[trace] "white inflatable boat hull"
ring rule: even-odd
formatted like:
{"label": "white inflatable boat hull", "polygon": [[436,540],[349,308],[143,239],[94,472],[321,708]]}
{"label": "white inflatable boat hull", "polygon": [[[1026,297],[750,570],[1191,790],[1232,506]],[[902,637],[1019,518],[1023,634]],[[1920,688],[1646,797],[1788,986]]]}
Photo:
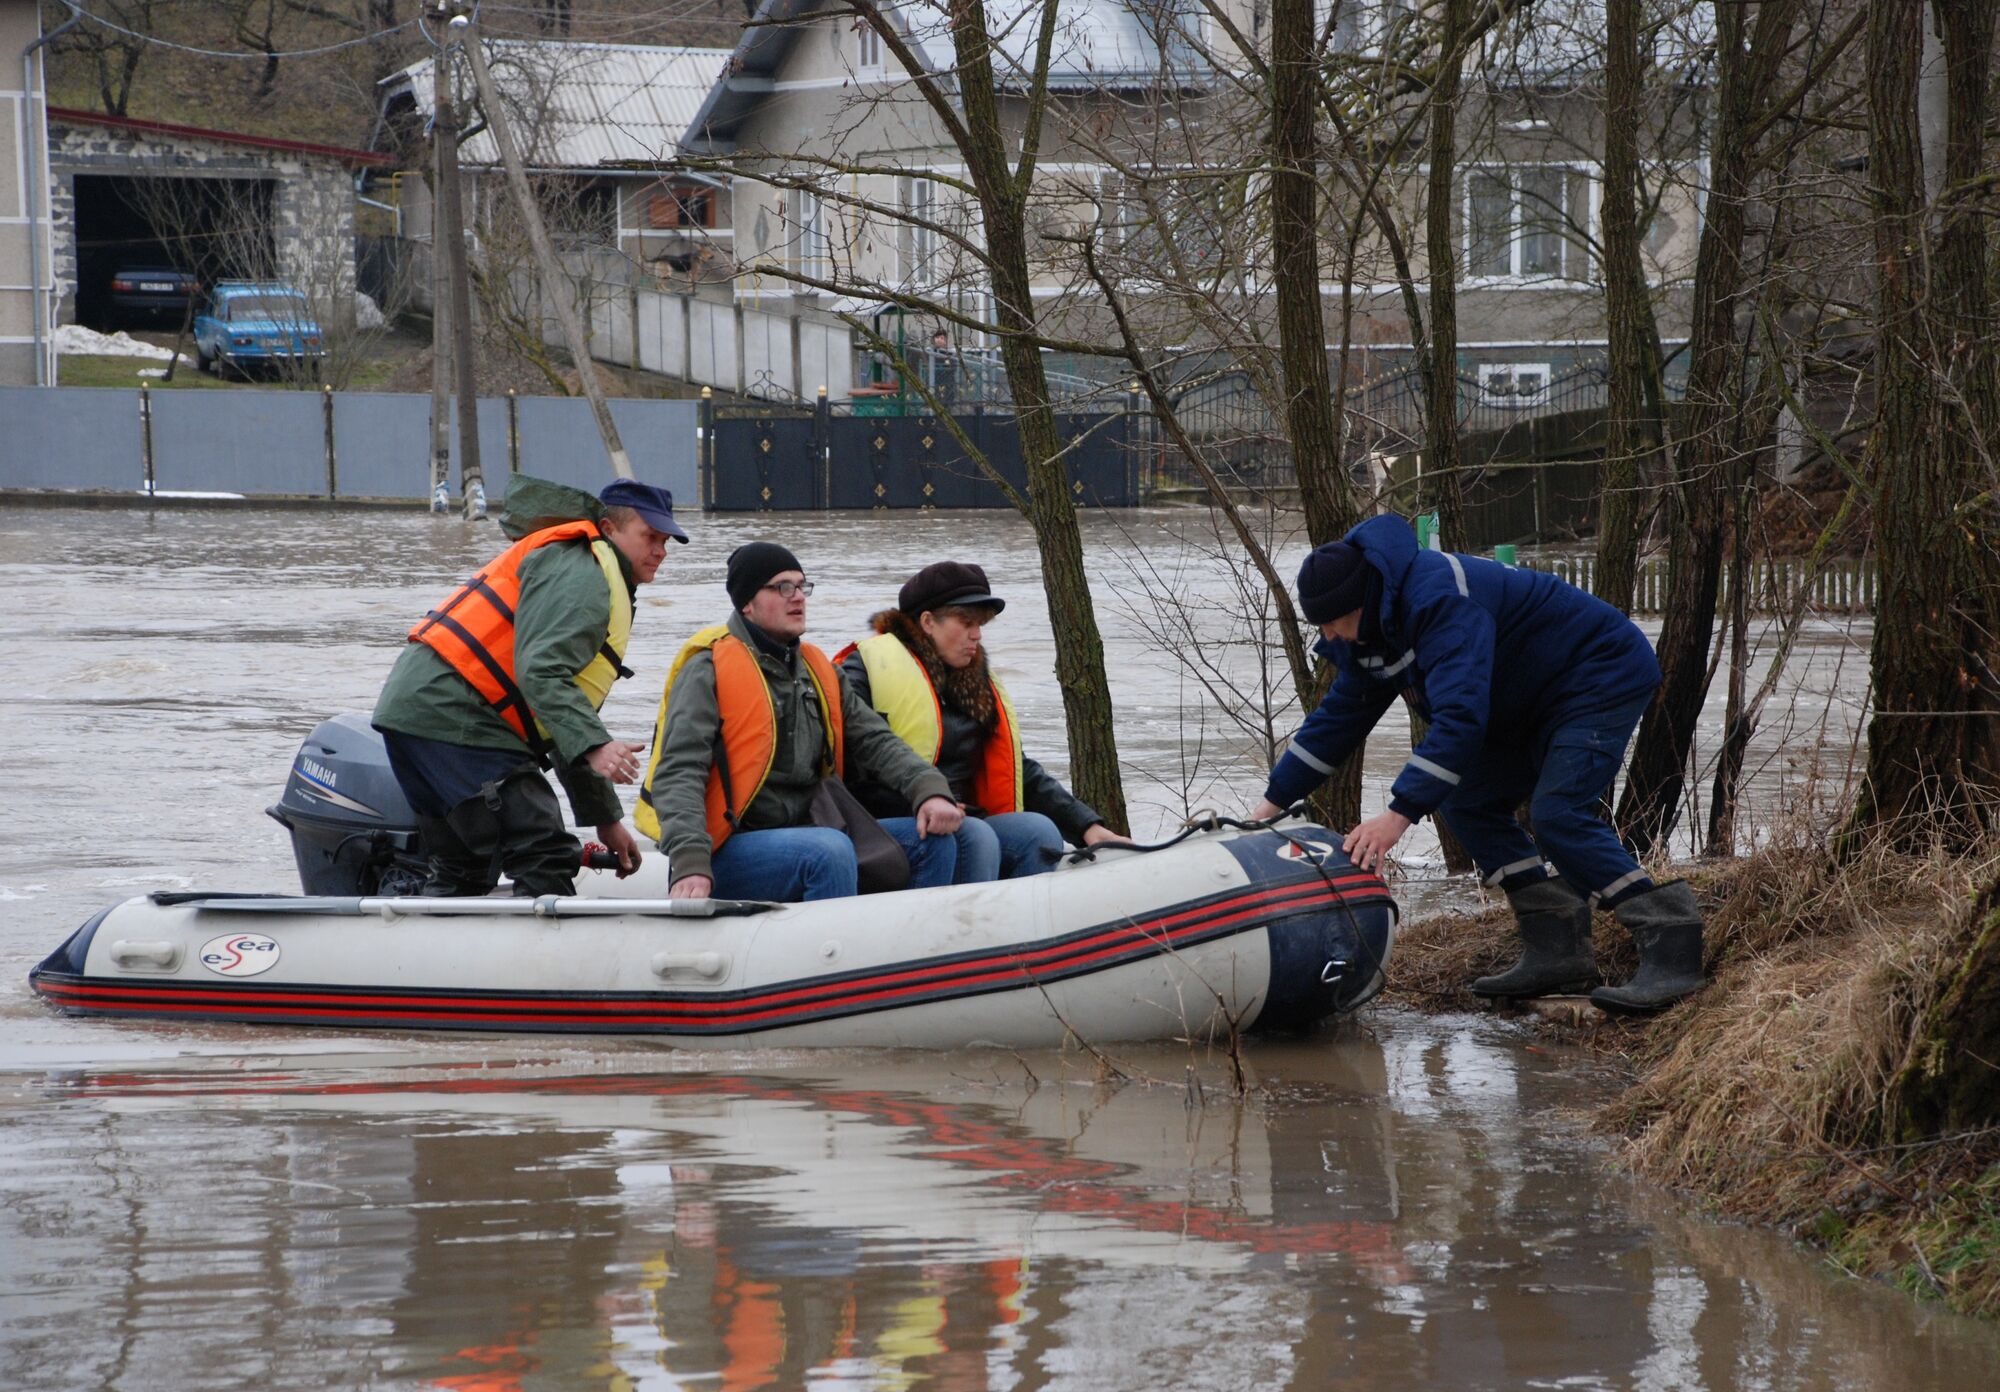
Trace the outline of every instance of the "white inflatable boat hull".
{"label": "white inflatable boat hull", "polygon": [[1295,1029],[1350,1010],[1379,990],[1393,935],[1395,908],[1379,878],[1352,868],[1324,829],[1298,823],[1277,831],[1208,833],[1158,853],[1112,852],[1029,879],[794,905],[601,897],[455,900],[169,895],[132,899],[99,913],[30,974],[34,990],[67,1014],[401,1029],[660,1035],[692,1047],[1058,1045],[1073,1034],[1095,1042],[1179,1038],[1224,1028]]}

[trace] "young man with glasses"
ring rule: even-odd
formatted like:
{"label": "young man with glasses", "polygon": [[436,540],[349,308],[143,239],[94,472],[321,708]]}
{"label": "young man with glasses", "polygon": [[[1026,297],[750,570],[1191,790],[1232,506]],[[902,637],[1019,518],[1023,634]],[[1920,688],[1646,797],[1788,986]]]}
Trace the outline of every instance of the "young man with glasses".
{"label": "young man with glasses", "polygon": [[810,803],[823,777],[860,777],[895,789],[913,810],[918,837],[911,859],[911,888],[950,882],[952,838],[963,818],[946,779],[911,750],[867,703],[858,700],[819,647],[802,641],[811,586],[794,554],[776,543],[754,542],[737,549],[727,563],[726,587],[735,611],[726,622],[695,634],[670,670],[655,729],[654,752],[634,820],[669,856],[673,897],[796,901],[850,896],[857,892],[857,864],[852,843],[842,831],[810,825]]}

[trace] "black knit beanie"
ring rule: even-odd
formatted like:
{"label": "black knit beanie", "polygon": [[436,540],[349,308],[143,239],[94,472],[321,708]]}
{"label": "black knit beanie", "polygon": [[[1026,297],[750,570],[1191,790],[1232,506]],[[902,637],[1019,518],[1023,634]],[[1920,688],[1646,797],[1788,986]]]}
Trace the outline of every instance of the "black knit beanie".
{"label": "black knit beanie", "polygon": [[1359,548],[1344,540],[1323,544],[1307,555],[1298,572],[1297,590],[1303,617],[1314,626],[1324,625],[1362,607],[1367,596],[1369,576],[1372,570]]}
{"label": "black knit beanie", "polygon": [[740,610],[775,576],[791,570],[804,570],[790,549],[775,543],[759,541],[745,544],[732,552],[727,561],[726,588],[733,605]]}

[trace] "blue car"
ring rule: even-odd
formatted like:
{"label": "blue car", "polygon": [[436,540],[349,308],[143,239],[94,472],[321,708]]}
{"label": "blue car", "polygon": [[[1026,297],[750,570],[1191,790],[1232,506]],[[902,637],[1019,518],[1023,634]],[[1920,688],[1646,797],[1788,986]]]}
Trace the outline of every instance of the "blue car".
{"label": "blue car", "polygon": [[223,377],[231,368],[242,376],[255,365],[303,366],[317,374],[319,361],[326,356],[323,333],[303,293],[281,282],[222,281],[215,286],[193,324],[198,365]]}

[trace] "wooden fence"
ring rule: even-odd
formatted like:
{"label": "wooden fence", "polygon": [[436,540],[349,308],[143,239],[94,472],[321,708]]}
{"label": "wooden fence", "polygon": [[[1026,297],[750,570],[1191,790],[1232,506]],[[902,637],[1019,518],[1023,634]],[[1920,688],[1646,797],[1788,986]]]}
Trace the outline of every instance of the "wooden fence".
{"label": "wooden fence", "polygon": [[[1878,579],[1873,561],[1839,557],[1823,563],[1808,585],[1807,602],[1814,611],[1841,614],[1870,614],[1876,602]],[[1754,612],[1782,612],[1806,579],[1807,561],[1802,557],[1766,559],[1753,565],[1751,607]],[[1636,581],[1633,613],[1658,614],[1665,610],[1668,588],[1668,565],[1664,559],[1642,561]],[[1596,559],[1592,555],[1526,557],[1521,565],[1553,573],[1585,590],[1593,588]],[[1717,609],[1729,604],[1729,573],[1725,566]]]}

